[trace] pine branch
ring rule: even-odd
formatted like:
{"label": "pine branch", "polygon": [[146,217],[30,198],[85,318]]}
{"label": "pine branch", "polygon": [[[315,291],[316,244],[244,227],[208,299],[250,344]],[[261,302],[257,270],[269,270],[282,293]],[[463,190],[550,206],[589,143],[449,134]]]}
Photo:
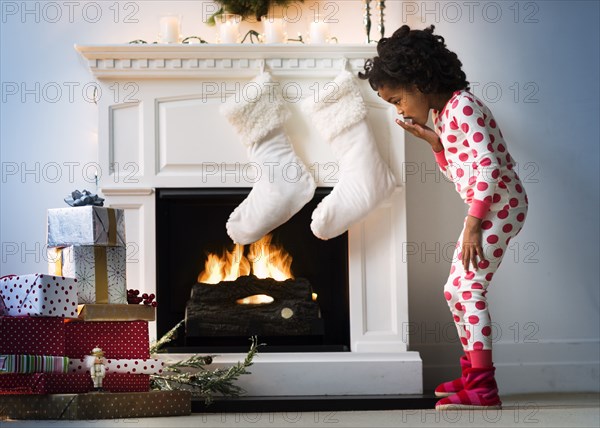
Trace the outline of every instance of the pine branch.
{"label": "pine branch", "polygon": [[150,355],[157,353],[164,345],[178,338],[178,330],[183,326],[185,321],[183,320],[170,330],[162,337],[156,342],[151,345],[149,351]]}
{"label": "pine branch", "polygon": [[[258,351],[258,347],[264,344],[258,344],[256,337],[251,337],[252,344],[243,362],[239,362],[235,365],[227,369],[216,369],[212,371],[207,370],[201,365],[209,359],[212,363],[212,356],[202,356],[196,355],[182,361],[169,364],[162,372],[171,371],[175,374],[151,375],[152,385],[152,389],[167,390],[188,389],[195,396],[204,398],[207,405],[211,402],[214,394],[220,394],[226,396],[238,396],[246,392],[241,388],[233,383],[242,375],[251,373],[246,369],[253,364],[253,360]],[[183,367],[194,368],[199,370],[195,372],[183,372],[179,369]]]}

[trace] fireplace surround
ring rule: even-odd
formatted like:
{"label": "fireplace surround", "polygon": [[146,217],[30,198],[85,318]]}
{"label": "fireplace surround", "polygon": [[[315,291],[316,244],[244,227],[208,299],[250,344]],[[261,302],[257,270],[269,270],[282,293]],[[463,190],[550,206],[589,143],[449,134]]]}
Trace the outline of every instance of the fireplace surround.
{"label": "fireplace surround", "polygon": [[[332,152],[301,112],[298,104],[332,81],[344,67],[356,72],[361,70],[365,60],[377,54],[373,45],[74,45],[99,83],[98,163],[99,189],[111,206],[125,209],[128,241],[127,281],[130,288],[156,293],[162,262],[157,256],[157,192],[169,189],[251,189],[252,182],[239,173],[249,163],[244,148],[217,109],[225,98],[235,94],[264,67],[280,85],[291,113],[285,128],[297,154],[311,170],[319,187],[333,187],[338,180],[339,170]],[[391,196],[359,223],[352,226],[347,235],[347,261],[349,337],[347,352],[259,352],[249,375],[241,377],[239,384],[252,396],[399,394],[422,394],[422,363],[418,353],[408,350],[408,292],[405,250],[406,234],[405,191],[400,184]],[[400,183],[404,154],[404,134],[393,122],[395,114],[362,80],[359,85],[368,108],[367,118],[381,153]],[[214,361],[215,366],[226,366],[243,359],[245,352],[222,352]],[[164,360],[181,359],[185,354],[170,353],[161,355]],[[162,309],[161,293],[157,293],[159,319]],[[151,323],[151,338],[157,335],[157,323]]]}
{"label": "fireplace surround", "polygon": [[[266,345],[261,352],[349,351],[348,260],[348,241],[346,233],[334,239],[323,241],[313,235],[309,227],[311,214],[321,200],[331,191],[327,188],[318,188],[312,201],[291,219],[272,232],[273,242],[279,244],[292,258],[291,270],[294,277],[306,279],[317,296],[315,305],[320,309],[320,320],[323,324],[314,327],[311,335],[281,334],[261,338],[259,326],[244,336],[234,336],[216,331],[202,335],[186,333],[177,343],[170,345],[168,352],[195,352],[214,353],[240,351],[247,346],[249,335],[256,334]],[[249,192],[249,188],[156,188],[157,296],[161,303],[157,310],[157,335],[161,336],[173,327],[186,316],[184,312],[193,285],[197,282],[198,274],[203,270],[208,254],[222,255],[223,250],[233,251],[233,245],[223,226],[232,210],[242,202]]]}

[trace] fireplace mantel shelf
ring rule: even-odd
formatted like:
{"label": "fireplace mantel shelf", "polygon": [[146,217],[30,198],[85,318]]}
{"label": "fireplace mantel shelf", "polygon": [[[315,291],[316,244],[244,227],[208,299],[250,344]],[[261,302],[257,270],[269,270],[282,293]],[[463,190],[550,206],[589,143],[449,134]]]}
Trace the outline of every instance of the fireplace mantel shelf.
{"label": "fireplace mantel shelf", "polygon": [[75,48],[86,60],[94,76],[99,79],[118,78],[160,78],[183,77],[196,78],[214,75],[241,74],[251,76],[263,67],[274,74],[285,75],[295,74],[330,75],[340,71],[345,66],[354,71],[361,70],[365,60],[376,55],[376,45],[345,44],[304,45],[300,44],[256,44],[252,45],[232,44],[170,45],[151,44],[145,45],[114,44],[106,45],[82,45],[74,44]]}

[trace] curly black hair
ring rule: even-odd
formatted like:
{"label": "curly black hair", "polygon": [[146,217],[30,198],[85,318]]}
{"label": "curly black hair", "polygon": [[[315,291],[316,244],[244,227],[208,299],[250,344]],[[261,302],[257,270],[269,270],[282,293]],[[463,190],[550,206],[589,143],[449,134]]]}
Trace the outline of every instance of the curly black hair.
{"label": "curly black hair", "polygon": [[409,26],[403,24],[390,38],[383,38],[378,42],[377,49],[378,56],[372,59],[367,60],[364,66],[365,72],[359,72],[358,77],[364,80],[368,79],[370,86],[376,91],[382,86],[410,88],[414,84],[422,93],[444,93],[464,89],[469,90],[469,83],[466,79],[466,74],[461,70],[462,64],[455,53],[447,49],[444,38],[433,33],[435,27],[432,25],[423,30],[411,30]]}

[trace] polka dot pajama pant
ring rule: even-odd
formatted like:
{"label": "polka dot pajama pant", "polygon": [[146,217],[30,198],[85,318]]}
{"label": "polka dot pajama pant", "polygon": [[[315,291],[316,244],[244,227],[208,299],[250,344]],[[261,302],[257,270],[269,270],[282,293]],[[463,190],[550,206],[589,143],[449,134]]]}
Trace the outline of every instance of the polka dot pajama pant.
{"label": "polka dot pajama pant", "polygon": [[[482,246],[486,260],[478,260],[478,270],[465,271],[463,266],[461,253],[464,229],[461,233],[453,255],[452,264],[448,280],[444,287],[444,294],[456,325],[461,342],[465,351],[482,350],[492,350],[492,328],[486,295],[489,284],[493,276],[500,265],[510,241],[520,232],[527,213],[527,207],[494,210],[493,206],[482,222]],[[471,264],[468,268],[473,269]]]}

